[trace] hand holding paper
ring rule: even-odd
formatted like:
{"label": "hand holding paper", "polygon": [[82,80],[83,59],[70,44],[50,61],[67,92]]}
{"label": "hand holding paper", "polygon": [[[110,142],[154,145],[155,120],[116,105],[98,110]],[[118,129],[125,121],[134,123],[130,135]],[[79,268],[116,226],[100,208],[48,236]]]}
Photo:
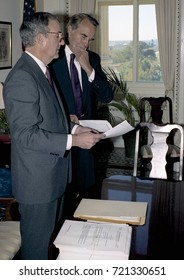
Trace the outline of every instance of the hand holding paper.
{"label": "hand holding paper", "polygon": [[112,127],[111,125],[108,121],[104,120],[80,120],[79,123],[82,126],[86,127],[90,127],[104,133],[106,137],[104,138],[110,138],[120,136],[127,133],[132,130],[134,129],[126,120],[117,125],[118,126]]}

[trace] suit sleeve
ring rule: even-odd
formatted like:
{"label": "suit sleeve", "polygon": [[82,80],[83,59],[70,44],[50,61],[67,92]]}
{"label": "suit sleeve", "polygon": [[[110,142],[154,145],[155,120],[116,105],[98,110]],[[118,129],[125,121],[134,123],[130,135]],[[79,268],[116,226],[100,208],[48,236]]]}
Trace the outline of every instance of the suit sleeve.
{"label": "suit sleeve", "polygon": [[[46,80],[41,83],[36,82],[35,78],[25,71],[17,70],[11,75],[11,79],[5,85],[4,96],[11,133],[14,140],[20,144],[23,148],[50,154],[57,154],[62,157],[64,156],[66,150],[67,136],[67,132],[64,124],[64,120],[59,106],[54,97],[47,93],[47,88],[44,89],[43,83],[47,84]],[[48,87],[49,91],[50,87]]]}
{"label": "suit sleeve", "polygon": [[106,76],[102,69],[101,64],[100,57],[99,55],[92,52],[90,52],[91,56],[90,55],[90,60],[91,64],[95,71],[95,77],[91,85],[95,94],[96,94],[97,100],[104,103],[108,103],[111,101],[112,101],[114,95],[112,89],[112,87],[108,81]]}

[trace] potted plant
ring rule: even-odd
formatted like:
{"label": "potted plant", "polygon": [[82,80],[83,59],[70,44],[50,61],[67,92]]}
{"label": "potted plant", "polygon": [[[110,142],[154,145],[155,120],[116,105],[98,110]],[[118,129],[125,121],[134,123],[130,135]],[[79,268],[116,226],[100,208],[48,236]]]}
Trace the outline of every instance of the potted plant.
{"label": "potted plant", "polygon": [[[140,98],[138,97],[134,94],[129,92],[128,85],[127,87],[127,82],[123,80],[123,77],[119,74],[116,73],[112,68],[108,68],[108,70],[103,69],[106,75],[108,80],[111,84],[113,88],[114,93],[114,97],[113,101],[108,104],[108,106],[113,107],[120,111],[123,115],[122,118],[126,119],[134,128],[138,122],[139,124],[140,118]],[[125,152],[126,156],[131,157],[133,157],[134,152],[135,138],[135,130],[132,131],[124,135],[123,136],[124,141],[125,145]],[[130,151],[127,149],[130,148]]]}
{"label": "potted plant", "polygon": [[5,109],[0,109],[0,141],[3,142],[10,142],[10,135],[9,126],[7,121]]}

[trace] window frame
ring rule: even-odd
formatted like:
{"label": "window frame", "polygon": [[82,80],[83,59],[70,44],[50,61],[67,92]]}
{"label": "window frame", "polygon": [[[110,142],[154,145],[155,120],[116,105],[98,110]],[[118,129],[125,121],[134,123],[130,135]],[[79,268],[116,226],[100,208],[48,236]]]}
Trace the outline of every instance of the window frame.
{"label": "window frame", "polygon": [[[105,6],[114,5],[134,5],[133,22],[133,44],[134,42],[133,55],[134,66],[133,69],[133,81],[128,81],[127,83],[129,88],[132,93],[135,93],[141,96],[161,96],[165,94],[164,83],[162,82],[150,82],[136,81],[137,77],[138,61],[137,50],[138,52],[138,42],[139,28],[138,21],[139,13],[138,6],[141,4],[155,4],[156,0],[105,0],[107,1],[101,0],[97,0],[97,6],[99,17],[100,27],[98,31],[99,45],[99,51],[102,61],[107,54],[107,49],[105,50],[106,47],[103,48],[103,46],[107,46],[108,38],[108,8],[104,8]],[[102,48],[106,52],[101,53]],[[105,31],[101,33],[101,29]]]}

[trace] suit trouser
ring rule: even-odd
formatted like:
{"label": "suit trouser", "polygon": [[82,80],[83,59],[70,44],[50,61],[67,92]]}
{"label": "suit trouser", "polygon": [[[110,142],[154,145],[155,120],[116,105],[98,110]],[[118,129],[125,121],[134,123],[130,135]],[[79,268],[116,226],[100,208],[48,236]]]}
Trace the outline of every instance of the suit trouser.
{"label": "suit trouser", "polygon": [[[65,195],[64,217],[67,219],[71,219],[73,218],[73,214],[76,208],[76,203],[79,203],[80,199],[84,197],[89,197],[88,193],[89,193],[92,188],[94,187],[95,183],[94,161],[92,151],[76,147],[72,149],[72,181],[67,187]],[[78,201],[76,201],[76,198],[79,193]]]}
{"label": "suit trouser", "polygon": [[63,203],[64,198],[63,196],[58,199],[48,203],[38,204],[25,204],[19,203],[19,209],[21,216],[20,222],[21,240],[21,259],[26,260],[44,260],[48,259],[48,251],[49,241],[56,224],[61,217],[62,213]]}

